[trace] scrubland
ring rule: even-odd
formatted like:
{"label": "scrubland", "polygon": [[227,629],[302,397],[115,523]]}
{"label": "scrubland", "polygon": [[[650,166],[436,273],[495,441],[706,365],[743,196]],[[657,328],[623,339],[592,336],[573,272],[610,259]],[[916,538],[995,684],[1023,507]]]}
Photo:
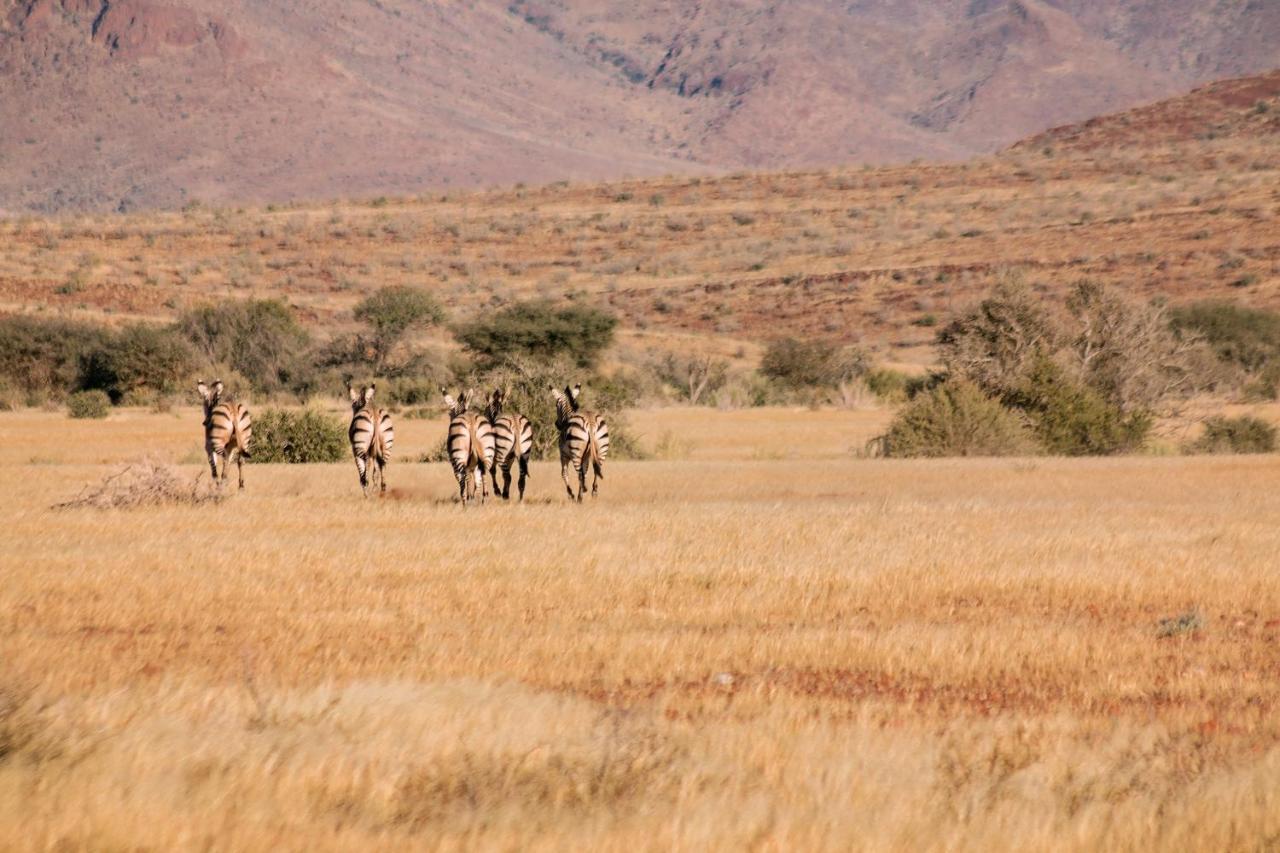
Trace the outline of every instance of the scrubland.
{"label": "scrubland", "polygon": [[1128,146],[1082,152],[1025,149],[957,164],[650,179],[601,184],[506,188],[444,195],[295,205],[287,208],[204,209],[107,217],[25,218],[0,222],[0,310],[49,311],[108,320],[166,318],[209,301],[250,297],[286,298],[309,325],[330,331],[343,329],[356,302],[378,287],[403,283],[426,288],[458,319],[518,299],[567,297],[603,306],[621,316],[623,349],[703,349],[751,361],[760,342],[784,333],[876,347],[884,360],[928,363],[934,328],[1012,272],[1052,296],[1083,277],[1097,280],[1138,298],[1222,299],[1275,308],[1280,305],[1279,159],[1271,139],[1222,138],[1174,145]]}
{"label": "scrubland", "polygon": [[554,465],[536,462],[527,503],[460,509],[445,466],[404,462],[444,424],[406,422],[387,500],[362,500],[352,465],[250,466],[247,491],[218,503],[120,510],[50,509],[146,450],[195,479],[199,429],[195,415],[127,412],[90,425],[45,412],[0,413],[6,521],[0,560],[0,846],[9,849],[554,849],[1266,849],[1280,838],[1279,461],[1273,456],[909,461],[851,458],[877,412],[637,412],[633,420],[670,449],[659,461],[609,463],[601,498],[578,507],[564,501]]}

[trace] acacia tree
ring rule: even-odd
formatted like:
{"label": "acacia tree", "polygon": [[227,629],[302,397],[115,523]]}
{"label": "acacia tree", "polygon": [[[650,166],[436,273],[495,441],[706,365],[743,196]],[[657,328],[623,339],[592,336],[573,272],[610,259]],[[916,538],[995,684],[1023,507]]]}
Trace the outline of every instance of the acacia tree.
{"label": "acacia tree", "polygon": [[693,405],[697,405],[706,394],[713,394],[725,385],[728,375],[728,363],[724,360],[711,355],[701,355],[679,356],[669,352],[655,363],[655,370],[662,380],[678,389],[683,398]]}
{"label": "acacia tree", "polygon": [[557,306],[547,300],[514,303],[496,312],[482,315],[455,329],[455,337],[476,357],[479,367],[483,370],[517,359],[531,359],[544,362],[563,357],[584,368],[593,367],[600,355],[612,342],[618,318],[607,312],[589,306],[569,305]]}
{"label": "acacia tree", "polygon": [[390,286],[379,290],[359,303],[354,310],[354,317],[369,327],[368,336],[359,336],[356,348],[365,352],[377,373],[386,373],[393,360],[393,354],[409,332],[438,324],[444,320],[444,311],[431,295],[420,289],[407,286]]}

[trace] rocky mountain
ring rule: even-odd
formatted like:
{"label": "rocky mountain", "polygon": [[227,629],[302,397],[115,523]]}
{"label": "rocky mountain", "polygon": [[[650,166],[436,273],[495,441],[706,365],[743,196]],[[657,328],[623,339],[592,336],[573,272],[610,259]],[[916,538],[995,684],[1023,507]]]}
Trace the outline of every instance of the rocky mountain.
{"label": "rocky mountain", "polygon": [[451,187],[682,172],[955,158],[997,149],[1031,133],[1183,91],[1202,81],[1280,67],[1280,4],[1266,0],[767,0],[509,0],[0,0],[0,211],[106,210],[434,191]]}

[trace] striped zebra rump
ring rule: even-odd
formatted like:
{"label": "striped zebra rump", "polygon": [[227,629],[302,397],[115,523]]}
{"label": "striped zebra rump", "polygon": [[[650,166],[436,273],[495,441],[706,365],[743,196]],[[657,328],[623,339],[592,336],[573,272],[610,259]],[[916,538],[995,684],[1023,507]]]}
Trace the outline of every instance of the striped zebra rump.
{"label": "striped zebra rump", "polygon": [[375,486],[382,492],[386,492],[385,469],[394,441],[394,428],[390,414],[371,405],[377,386],[373,384],[360,391],[347,384],[352,410],[352,419],[348,434],[362,489],[367,494],[371,467]]}
{"label": "striped zebra rump", "polygon": [[221,402],[224,386],[220,380],[215,380],[211,388],[201,379],[196,385],[203,401],[205,446],[212,477],[216,481],[220,478],[216,462],[220,458],[224,461],[220,479],[225,482],[229,465],[234,459],[238,470],[239,488],[244,489],[243,460],[249,457],[252,428],[250,413],[247,407],[237,402]]}
{"label": "striped zebra rump", "polygon": [[384,461],[388,461],[394,442],[394,428],[391,416],[388,412],[374,408],[363,408],[354,415],[349,430],[349,437],[354,457]]}
{"label": "striped zebra rump", "polygon": [[473,413],[466,413],[455,416],[451,421],[448,436],[448,454],[455,472],[460,476],[477,467],[486,472],[492,468],[496,454],[495,437],[491,424],[483,416]]}
{"label": "striped zebra rump", "polygon": [[532,449],[533,435],[532,426],[528,418],[518,415],[503,416],[492,422],[495,448],[495,466],[507,470],[515,461],[523,459],[527,461]]}
{"label": "striped zebra rump", "polygon": [[[585,478],[588,467],[594,472],[591,492],[593,497],[598,493],[598,482],[604,478],[603,463],[609,452],[609,434],[607,422],[603,416],[597,413],[580,411],[579,400],[582,385],[576,384],[562,392],[552,387],[551,392],[556,404],[556,426],[560,433],[560,455],[563,480],[570,498],[580,501],[585,490]],[[575,495],[570,471],[577,475],[578,489]]]}
{"label": "striped zebra rump", "polygon": [[223,456],[232,451],[237,451],[244,456],[249,456],[249,448],[252,431],[250,414],[247,408],[241,404],[217,404],[209,413],[205,423],[206,451]]}

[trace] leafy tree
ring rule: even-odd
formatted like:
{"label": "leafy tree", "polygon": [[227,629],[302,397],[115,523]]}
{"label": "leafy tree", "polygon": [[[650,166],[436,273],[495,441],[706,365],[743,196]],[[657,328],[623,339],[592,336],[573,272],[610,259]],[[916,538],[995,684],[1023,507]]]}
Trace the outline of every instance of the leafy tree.
{"label": "leafy tree", "polygon": [[52,394],[59,397],[80,387],[84,364],[89,355],[101,348],[108,338],[107,329],[79,322],[23,316],[0,317],[0,376],[27,396]]}
{"label": "leafy tree", "polygon": [[454,333],[464,347],[476,357],[482,369],[519,359],[549,362],[558,357],[565,357],[581,368],[588,368],[594,365],[603,351],[612,343],[617,320],[613,315],[593,307],[577,305],[557,306],[547,300],[516,303],[495,312],[483,315],[457,328]]}
{"label": "leafy tree", "polygon": [[373,367],[379,373],[385,372],[397,347],[411,331],[435,325],[443,321],[444,313],[439,304],[424,290],[408,286],[393,286],[380,289],[357,305],[354,311],[355,318],[369,326],[369,336],[361,338]]}
{"label": "leafy tree", "polygon": [[250,300],[201,307],[188,312],[179,319],[177,327],[207,364],[228,366],[249,380],[258,390],[270,393],[299,385],[310,368],[303,354],[309,337],[288,306],[277,300]]}
{"label": "leafy tree", "polygon": [[103,389],[114,402],[140,391],[171,392],[183,385],[193,370],[193,357],[189,345],[173,328],[138,324],[127,327],[108,339],[86,357],[81,383],[83,387]]}

